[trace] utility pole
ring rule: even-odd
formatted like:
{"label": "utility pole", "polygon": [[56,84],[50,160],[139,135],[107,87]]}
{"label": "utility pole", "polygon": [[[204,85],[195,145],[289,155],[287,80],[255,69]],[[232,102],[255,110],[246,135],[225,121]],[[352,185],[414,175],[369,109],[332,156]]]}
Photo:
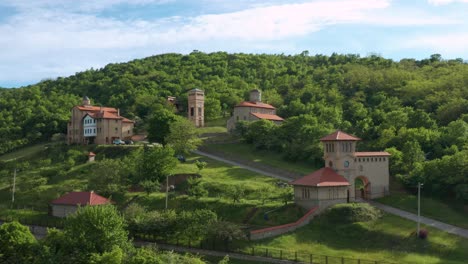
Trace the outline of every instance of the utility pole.
{"label": "utility pole", "polygon": [[169,188],[168,185],[168,181],[169,175],[166,175],[166,196],[165,207],[166,211],[168,207],[168,192]]}
{"label": "utility pole", "polygon": [[418,213],[417,230],[417,235],[419,238],[420,230],[420,193],[421,187],[423,184],[418,182]]}
{"label": "utility pole", "polygon": [[14,170],[13,184],[12,193],[12,204],[14,203],[15,195],[14,197],[15,193],[16,177],[16,167]]}

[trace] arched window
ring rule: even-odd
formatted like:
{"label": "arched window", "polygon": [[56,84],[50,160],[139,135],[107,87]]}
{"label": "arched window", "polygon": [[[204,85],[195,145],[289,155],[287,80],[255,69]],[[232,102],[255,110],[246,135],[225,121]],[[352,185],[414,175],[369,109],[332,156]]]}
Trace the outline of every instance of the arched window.
{"label": "arched window", "polygon": [[333,162],[331,161],[329,161],[329,167],[332,168],[333,166]]}

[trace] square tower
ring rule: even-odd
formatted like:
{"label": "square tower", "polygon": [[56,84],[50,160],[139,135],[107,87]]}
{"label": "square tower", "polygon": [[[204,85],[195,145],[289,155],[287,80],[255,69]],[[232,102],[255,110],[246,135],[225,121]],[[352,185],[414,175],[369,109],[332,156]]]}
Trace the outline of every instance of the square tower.
{"label": "square tower", "polygon": [[188,92],[188,119],[197,127],[203,127],[204,125],[204,93],[202,90],[198,89],[193,89]]}

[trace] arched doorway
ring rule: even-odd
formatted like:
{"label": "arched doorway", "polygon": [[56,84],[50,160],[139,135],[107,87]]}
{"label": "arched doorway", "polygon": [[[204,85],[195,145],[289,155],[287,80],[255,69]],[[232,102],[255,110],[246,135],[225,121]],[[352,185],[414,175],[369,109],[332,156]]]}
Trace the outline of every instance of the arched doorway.
{"label": "arched doorway", "polygon": [[360,176],[356,177],[354,182],[355,188],[355,198],[368,199],[370,199],[371,195],[370,190],[370,183],[368,179],[364,176]]}

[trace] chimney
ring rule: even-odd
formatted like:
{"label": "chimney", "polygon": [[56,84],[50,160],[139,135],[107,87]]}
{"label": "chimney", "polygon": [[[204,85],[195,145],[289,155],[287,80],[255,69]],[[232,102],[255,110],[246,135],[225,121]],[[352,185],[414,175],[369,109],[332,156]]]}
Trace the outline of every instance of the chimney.
{"label": "chimney", "polygon": [[117,112],[117,116],[121,117],[120,116],[120,109],[118,107]]}

